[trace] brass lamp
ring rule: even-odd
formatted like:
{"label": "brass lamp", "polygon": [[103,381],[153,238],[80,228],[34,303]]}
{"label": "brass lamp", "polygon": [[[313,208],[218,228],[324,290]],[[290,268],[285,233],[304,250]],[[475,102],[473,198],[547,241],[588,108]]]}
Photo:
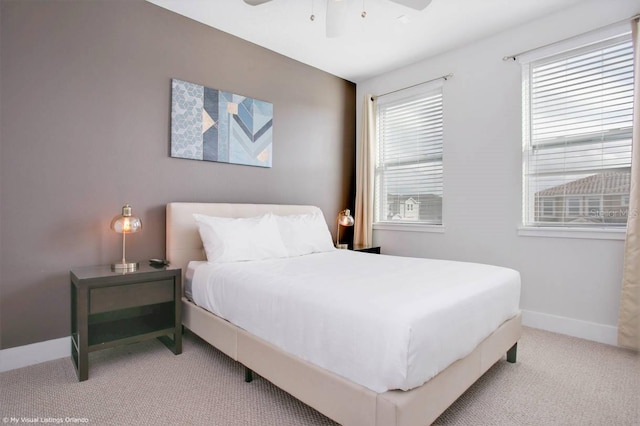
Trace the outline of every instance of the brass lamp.
{"label": "brass lamp", "polygon": [[131,210],[131,205],[125,204],[122,209],[122,214],[114,217],[111,222],[110,229],[118,233],[122,233],[122,258],[121,263],[115,263],[111,265],[111,270],[123,272],[137,270],[139,263],[137,262],[127,262],[125,259],[125,248],[126,234],[131,233],[136,233],[142,229],[142,223],[140,218],[132,215]]}
{"label": "brass lamp", "polygon": [[337,224],[338,224],[337,228],[336,243],[336,248],[341,249],[347,249],[349,244],[339,244],[339,232],[341,226],[349,227],[354,225],[354,218],[351,216],[349,208],[344,210],[339,212],[337,219]]}

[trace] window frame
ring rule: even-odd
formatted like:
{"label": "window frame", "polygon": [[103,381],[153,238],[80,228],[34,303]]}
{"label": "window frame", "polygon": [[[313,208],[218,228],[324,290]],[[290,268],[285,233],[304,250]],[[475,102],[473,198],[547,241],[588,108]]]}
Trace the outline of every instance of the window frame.
{"label": "window frame", "polygon": [[[373,229],[428,232],[444,232],[443,211],[444,190],[443,186],[444,132],[444,86],[442,78],[397,91],[393,92],[389,99],[383,100],[382,105],[409,103],[424,97],[440,96],[438,107],[441,112],[435,122],[440,121],[439,130],[441,134],[439,143],[440,155],[431,155],[412,165],[424,165],[435,164],[436,169],[439,165],[440,172],[435,175],[439,177],[439,183],[442,189],[439,202],[440,208],[438,217],[434,220],[415,220],[379,219],[383,212],[392,210],[387,195],[385,200],[379,200],[377,195],[383,192],[378,186],[388,168],[384,170],[380,164],[379,116],[380,112],[379,107],[380,97],[376,105],[374,114],[376,118],[376,130],[374,176],[374,208]],[[421,202],[415,199],[415,194],[408,194],[410,198],[414,198],[415,203],[420,204]],[[416,208],[406,209],[415,214]],[[400,203],[406,204],[406,199]]]}
{"label": "window frame", "polygon": [[[523,126],[522,155],[522,210],[521,223],[518,227],[518,235],[529,236],[604,239],[623,239],[626,227],[615,223],[600,223],[593,225],[574,225],[562,222],[558,224],[551,223],[547,224],[542,221],[527,221],[528,217],[533,217],[536,199],[535,193],[528,191],[527,172],[529,168],[528,159],[528,144],[531,140],[531,112],[529,108],[530,97],[529,92],[530,88],[529,77],[524,75],[530,71],[528,65],[538,60],[554,56],[564,52],[574,51],[612,39],[624,37],[630,39],[631,30],[629,24],[625,22],[592,32],[529,52],[518,57],[523,66],[522,72],[523,80],[522,88]],[[543,202],[545,195],[539,197],[539,217],[550,217]],[[588,195],[581,203],[581,210],[589,209]],[[563,204],[567,207],[570,196],[566,196]],[[570,217],[567,208],[562,216]],[[569,167],[565,171],[572,172]],[[601,210],[603,201],[600,200]],[[562,214],[554,211],[554,214]]]}

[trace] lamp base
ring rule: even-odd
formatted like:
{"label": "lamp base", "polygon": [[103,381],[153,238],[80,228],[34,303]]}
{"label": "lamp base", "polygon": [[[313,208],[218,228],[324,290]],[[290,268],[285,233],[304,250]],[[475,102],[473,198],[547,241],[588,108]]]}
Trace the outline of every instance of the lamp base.
{"label": "lamp base", "polygon": [[348,244],[337,244],[336,247],[338,249],[348,249]]}
{"label": "lamp base", "polygon": [[139,266],[139,262],[129,262],[125,263],[121,263],[111,264],[111,269],[114,271],[120,272],[135,271],[137,270]]}

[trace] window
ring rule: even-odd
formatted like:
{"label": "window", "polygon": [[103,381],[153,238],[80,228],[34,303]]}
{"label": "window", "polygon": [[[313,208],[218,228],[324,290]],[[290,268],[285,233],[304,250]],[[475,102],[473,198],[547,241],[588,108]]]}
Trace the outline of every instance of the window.
{"label": "window", "polygon": [[[605,37],[570,49],[558,47],[555,55],[547,50],[538,57],[523,59],[523,125],[524,195],[523,222],[525,226],[541,226],[612,227],[625,225],[628,208],[620,205],[621,197],[628,196],[630,187],[631,144],[633,104],[633,49],[630,34],[619,31],[615,35],[609,34]],[[556,211],[550,214],[551,205],[549,200],[555,200]]]}
{"label": "window", "polygon": [[442,224],[443,172],[443,117],[442,82],[434,82],[377,98],[377,135],[374,202],[376,223],[397,223]]}
{"label": "window", "polygon": [[548,217],[553,217],[554,213],[554,202],[553,198],[543,198],[542,201],[543,205],[542,208],[542,212],[543,216]]}
{"label": "window", "polygon": [[602,215],[602,197],[588,197],[587,200],[587,206],[588,212],[587,212],[589,217],[598,217]]}
{"label": "window", "polygon": [[566,199],[566,210],[567,216],[575,217],[580,216],[581,210],[581,202],[580,198],[572,197]]}

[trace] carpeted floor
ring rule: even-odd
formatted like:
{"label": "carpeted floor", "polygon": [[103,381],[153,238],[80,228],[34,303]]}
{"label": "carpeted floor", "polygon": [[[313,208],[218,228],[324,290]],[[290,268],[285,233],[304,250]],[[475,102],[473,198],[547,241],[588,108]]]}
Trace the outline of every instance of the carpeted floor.
{"label": "carpeted floor", "polygon": [[[249,384],[245,384],[242,367],[188,332],[184,337],[184,353],[176,357],[157,340],[92,353],[90,357],[89,380],[78,384],[71,359],[61,359],[0,374],[0,421],[10,422],[13,417],[19,424],[35,418],[40,423],[69,423],[73,421],[99,425],[261,425],[335,425],[330,420],[259,377]],[[640,425],[640,357],[631,351],[525,327],[519,346],[517,365],[500,361],[492,368],[435,422],[439,425]]]}

